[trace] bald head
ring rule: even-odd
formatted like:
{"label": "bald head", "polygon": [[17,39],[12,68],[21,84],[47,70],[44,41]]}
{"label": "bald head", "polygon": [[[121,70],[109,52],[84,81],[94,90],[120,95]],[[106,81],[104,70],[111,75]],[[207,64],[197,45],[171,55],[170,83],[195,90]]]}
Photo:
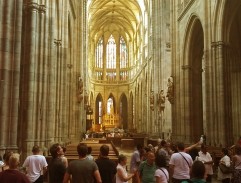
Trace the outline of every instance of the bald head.
{"label": "bald head", "polygon": [[155,162],[155,154],[153,152],[149,151],[147,154],[147,163],[151,165]]}

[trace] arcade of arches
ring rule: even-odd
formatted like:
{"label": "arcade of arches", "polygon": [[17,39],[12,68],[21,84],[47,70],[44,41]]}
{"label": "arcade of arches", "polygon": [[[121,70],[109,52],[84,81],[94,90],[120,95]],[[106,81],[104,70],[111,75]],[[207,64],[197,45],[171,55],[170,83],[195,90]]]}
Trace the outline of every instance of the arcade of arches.
{"label": "arcade of arches", "polygon": [[197,141],[201,134],[206,134],[208,145],[221,147],[233,144],[240,135],[241,127],[241,0],[222,0],[214,1],[192,0],[63,0],[50,1],[45,0],[1,0],[0,6],[0,154],[7,149],[22,151],[24,156],[31,152],[31,148],[35,143],[47,148],[54,142],[64,143],[81,139],[81,134],[87,130],[102,131],[118,128],[131,132],[145,134],[152,138],[164,137],[189,143]]}

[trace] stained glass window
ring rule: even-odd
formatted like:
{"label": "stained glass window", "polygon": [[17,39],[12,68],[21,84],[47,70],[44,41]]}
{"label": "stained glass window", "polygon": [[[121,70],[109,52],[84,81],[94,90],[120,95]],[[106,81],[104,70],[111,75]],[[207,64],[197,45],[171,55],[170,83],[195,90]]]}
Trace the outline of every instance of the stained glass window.
{"label": "stained glass window", "polygon": [[124,39],[121,35],[120,40],[120,66],[121,70],[123,68],[127,68],[128,64],[128,60],[127,49],[127,47]]}
{"label": "stained glass window", "polygon": [[108,38],[106,57],[107,58],[106,61],[106,68],[109,69],[115,69],[116,67],[116,45],[115,40],[112,34],[109,39]]}
{"label": "stained glass window", "polygon": [[99,108],[98,119],[100,125],[102,122],[102,103],[103,102],[99,101]]}
{"label": "stained glass window", "polygon": [[113,99],[111,98],[110,97],[107,101],[107,114],[108,114],[111,115],[109,114],[114,114],[114,112]]}
{"label": "stained glass window", "polygon": [[101,37],[98,42],[97,44],[96,51],[96,62],[95,67],[99,68],[103,68],[103,37]]}

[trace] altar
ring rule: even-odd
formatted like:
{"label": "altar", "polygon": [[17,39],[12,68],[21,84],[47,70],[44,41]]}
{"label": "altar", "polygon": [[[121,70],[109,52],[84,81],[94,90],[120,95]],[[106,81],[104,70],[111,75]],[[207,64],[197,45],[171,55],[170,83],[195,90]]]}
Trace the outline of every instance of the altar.
{"label": "altar", "polygon": [[120,127],[119,120],[120,122],[119,118],[119,115],[117,114],[105,114],[103,117],[102,129],[105,130],[113,130],[114,128],[118,128]]}

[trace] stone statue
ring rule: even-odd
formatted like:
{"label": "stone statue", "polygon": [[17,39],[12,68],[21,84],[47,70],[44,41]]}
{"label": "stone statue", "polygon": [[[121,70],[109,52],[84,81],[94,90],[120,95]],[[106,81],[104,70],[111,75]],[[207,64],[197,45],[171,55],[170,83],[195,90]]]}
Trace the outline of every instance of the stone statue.
{"label": "stone statue", "polygon": [[82,102],[83,98],[83,81],[79,76],[78,85],[77,98],[77,102],[80,103]]}
{"label": "stone statue", "polygon": [[150,107],[153,112],[154,109],[154,91],[151,91],[150,98]]}
{"label": "stone statue", "polygon": [[160,113],[162,111],[164,111],[165,107],[165,99],[164,90],[161,90],[158,95],[158,104]]}
{"label": "stone statue", "polygon": [[168,81],[167,85],[168,89],[167,88],[167,93],[166,97],[167,97],[169,102],[172,104],[174,103],[174,90],[173,83],[173,79],[171,76],[169,79],[168,77]]}

